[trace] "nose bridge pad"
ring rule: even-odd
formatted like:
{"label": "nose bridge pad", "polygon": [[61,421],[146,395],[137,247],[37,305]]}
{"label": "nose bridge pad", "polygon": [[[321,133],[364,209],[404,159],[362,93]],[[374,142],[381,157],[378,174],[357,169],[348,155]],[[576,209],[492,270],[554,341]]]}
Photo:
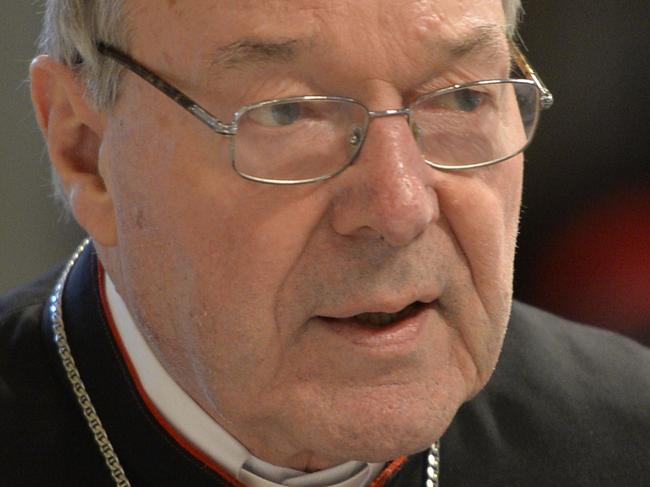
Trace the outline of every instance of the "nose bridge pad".
{"label": "nose bridge pad", "polygon": [[352,133],[348,139],[348,143],[356,150],[358,150],[358,147],[361,143],[363,139],[363,128],[358,125],[352,127]]}
{"label": "nose bridge pad", "polygon": [[356,160],[363,147],[365,141],[367,137],[372,120],[376,118],[383,118],[395,116],[401,116],[406,117],[407,122],[417,142],[420,133],[419,128],[411,122],[411,112],[409,108],[401,108],[399,109],[390,109],[382,111],[368,111],[368,118],[365,126],[357,124],[352,127],[352,132],[348,138],[348,142],[353,151],[348,165],[353,164]]}
{"label": "nose bridge pad", "polygon": [[410,128],[415,140],[418,144],[419,146],[420,142],[421,134],[421,129],[419,125],[409,117],[409,124]]}
{"label": "nose bridge pad", "polygon": [[352,126],[351,133],[347,140],[350,150],[349,161],[347,164],[347,166],[354,164],[363,146],[367,133],[367,123],[364,131],[364,125],[357,124]]}

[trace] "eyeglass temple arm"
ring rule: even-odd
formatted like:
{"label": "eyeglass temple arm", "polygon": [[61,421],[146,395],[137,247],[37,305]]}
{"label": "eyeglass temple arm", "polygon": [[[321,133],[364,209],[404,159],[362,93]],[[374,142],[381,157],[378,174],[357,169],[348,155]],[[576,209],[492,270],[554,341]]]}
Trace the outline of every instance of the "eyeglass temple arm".
{"label": "eyeglass temple arm", "polygon": [[101,42],[96,44],[98,52],[112,59],[131,71],[158,89],[216,132],[220,134],[229,136],[234,135],[234,129],[228,125],[223,123],[193,100],[169,83],[159,77],[148,69],[132,60],[130,57],[117,49],[107,44]]}
{"label": "eyeglass temple arm", "polygon": [[541,92],[540,105],[541,109],[545,110],[551,108],[555,99],[552,94],[530,63],[521,50],[513,41],[512,44],[512,50],[515,61],[518,67],[522,70],[523,74],[532,80],[537,85]]}

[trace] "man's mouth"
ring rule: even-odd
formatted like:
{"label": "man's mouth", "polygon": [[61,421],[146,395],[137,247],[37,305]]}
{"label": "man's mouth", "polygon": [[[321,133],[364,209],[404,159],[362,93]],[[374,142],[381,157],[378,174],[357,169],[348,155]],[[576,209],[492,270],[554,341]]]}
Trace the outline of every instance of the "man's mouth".
{"label": "man's mouth", "polygon": [[393,312],[379,311],[363,312],[356,314],[333,316],[318,316],[327,329],[355,344],[379,350],[385,347],[395,352],[395,348],[398,344],[402,350],[411,350],[418,341],[420,334],[431,322],[437,301],[435,299],[430,302],[416,301],[412,302],[400,310]]}
{"label": "man's mouth", "polygon": [[422,310],[427,304],[419,301],[415,301],[397,312],[366,312],[343,318],[338,318],[322,316],[320,317],[332,323],[337,323],[346,322],[349,324],[353,324],[375,328],[383,328],[388,327],[406,318],[413,316]]}
{"label": "man's mouth", "polygon": [[362,313],[351,317],[351,319],[363,325],[367,325],[375,327],[386,327],[405,318],[418,312],[424,304],[418,301],[412,303],[396,313],[378,312],[372,312]]}

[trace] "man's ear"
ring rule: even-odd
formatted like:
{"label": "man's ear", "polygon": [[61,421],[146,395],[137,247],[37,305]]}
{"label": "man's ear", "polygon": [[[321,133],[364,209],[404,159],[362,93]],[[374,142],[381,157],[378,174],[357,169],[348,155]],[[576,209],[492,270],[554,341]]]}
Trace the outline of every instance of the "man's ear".
{"label": "man's ear", "polygon": [[114,246],[117,242],[115,218],[112,200],[100,171],[100,150],[105,124],[105,119],[102,113],[96,110],[85,98],[83,83],[71,69],[57,62],[48,56],[42,55],[33,60],[30,70],[32,101],[35,109],[37,120],[47,144],[50,159],[59,178],[75,218],[94,240],[104,246]]}

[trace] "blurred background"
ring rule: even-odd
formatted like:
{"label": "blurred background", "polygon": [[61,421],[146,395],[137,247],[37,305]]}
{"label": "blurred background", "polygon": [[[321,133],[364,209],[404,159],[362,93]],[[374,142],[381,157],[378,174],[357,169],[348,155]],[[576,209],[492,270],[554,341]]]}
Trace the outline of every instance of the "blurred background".
{"label": "blurred background", "polygon": [[562,1],[558,0],[523,1],[527,11],[521,34],[529,50],[529,56],[556,97],[555,107],[543,114],[537,137],[527,154],[524,207],[516,266],[515,294],[522,300],[574,319],[614,329],[650,344],[650,95],[650,64],[648,57],[650,46],[650,2],[643,0]]}
{"label": "blurred background", "polygon": [[[515,277],[516,297],[570,318],[612,329],[650,345],[650,95],[650,2],[646,0],[525,1],[526,17],[521,31],[530,59],[556,97],[555,108],[544,113],[535,142],[527,154],[524,206]],[[30,106],[26,79],[39,28],[39,8],[30,2],[6,2],[0,15],[0,243],[0,293],[33,278],[67,257],[84,236],[81,230],[65,218],[51,197],[48,164]]]}

